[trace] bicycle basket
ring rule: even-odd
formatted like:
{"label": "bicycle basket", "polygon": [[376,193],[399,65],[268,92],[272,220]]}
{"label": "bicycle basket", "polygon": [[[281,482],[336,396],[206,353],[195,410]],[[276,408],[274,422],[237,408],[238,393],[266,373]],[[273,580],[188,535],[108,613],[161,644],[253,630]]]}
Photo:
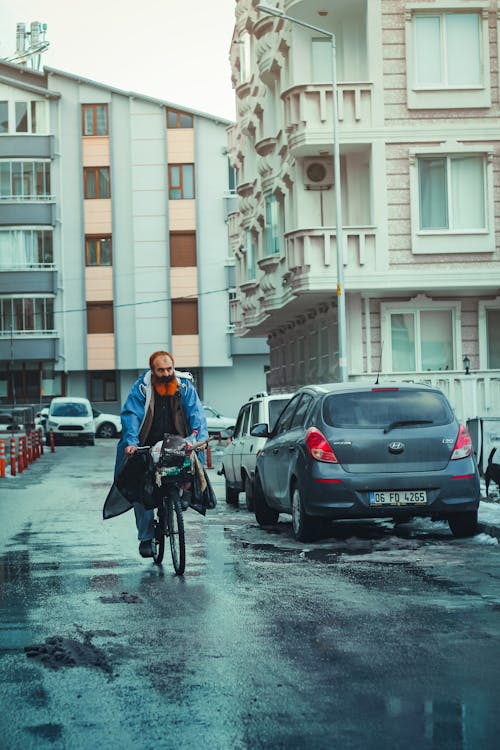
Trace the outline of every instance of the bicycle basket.
{"label": "bicycle basket", "polygon": [[186,450],[187,444],[184,438],[178,435],[167,435],[164,439],[162,445],[158,462],[158,468],[164,468],[183,467],[186,457]]}

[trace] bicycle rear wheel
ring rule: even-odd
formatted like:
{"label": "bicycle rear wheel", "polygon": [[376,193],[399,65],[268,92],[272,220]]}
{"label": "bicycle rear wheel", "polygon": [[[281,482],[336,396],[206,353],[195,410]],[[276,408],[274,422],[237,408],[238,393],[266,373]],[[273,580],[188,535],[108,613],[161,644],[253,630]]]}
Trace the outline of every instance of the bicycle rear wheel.
{"label": "bicycle rear wheel", "polygon": [[162,499],[155,513],[155,517],[153,525],[154,535],[152,546],[153,552],[153,559],[155,564],[160,565],[163,561],[165,545],[165,535],[167,534],[166,521],[165,501]]}
{"label": "bicycle rear wheel", "polygon": [[172,488],[168,497],[164,499],[164,504],[166,511],[166,532],[169,537],[173,566],[177,575],[183,575],[185,568],[185,540],[184,521],[182,507],[179,495],[177,488]]}

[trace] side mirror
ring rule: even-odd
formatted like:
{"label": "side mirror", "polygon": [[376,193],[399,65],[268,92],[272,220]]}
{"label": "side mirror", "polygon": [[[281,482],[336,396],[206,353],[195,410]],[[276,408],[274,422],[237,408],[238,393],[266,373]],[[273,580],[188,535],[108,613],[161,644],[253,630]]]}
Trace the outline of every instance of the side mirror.
{"label": "side mirror", "polygon": [[250,434],[255,437],[268,438],[271,434],[269,431],[268,425],[264,423],[258,423],[253,426],[250,431]]}

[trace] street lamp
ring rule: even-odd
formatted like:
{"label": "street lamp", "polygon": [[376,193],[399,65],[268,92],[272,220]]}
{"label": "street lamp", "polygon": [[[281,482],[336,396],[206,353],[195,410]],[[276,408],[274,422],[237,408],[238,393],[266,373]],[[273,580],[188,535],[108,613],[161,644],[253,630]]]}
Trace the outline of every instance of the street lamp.
{"label": "street lamp", "polygon": [[257,4],[257,9],[264,13],[286,20],[321,34],[329,38],[332,51],[332,94],[333,116],[333,150],[335,197],[336,223],[337,277],[338,327],[338,349],[340,382],[347,382],[348,378],[347,365],[347,342],[345,296],[344,283],[344,237],[342,221],[342,212],[339,141],[338,136],[338,113],[336,59],[336,41],[335,34],[286,14],[280,9],[262,4]]}

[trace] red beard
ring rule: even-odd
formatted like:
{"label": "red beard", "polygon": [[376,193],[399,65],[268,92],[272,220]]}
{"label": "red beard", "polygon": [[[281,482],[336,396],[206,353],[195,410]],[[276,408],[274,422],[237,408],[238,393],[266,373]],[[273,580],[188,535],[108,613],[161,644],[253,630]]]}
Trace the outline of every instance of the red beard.
{"label": "red beard", "polygon": [[171,382],[165,383],[160,383],[154,382],[154,387],[157,393],[161,396],[172,396],[176,392],[177,388],[177,381],[175,377],[174,377]]}

